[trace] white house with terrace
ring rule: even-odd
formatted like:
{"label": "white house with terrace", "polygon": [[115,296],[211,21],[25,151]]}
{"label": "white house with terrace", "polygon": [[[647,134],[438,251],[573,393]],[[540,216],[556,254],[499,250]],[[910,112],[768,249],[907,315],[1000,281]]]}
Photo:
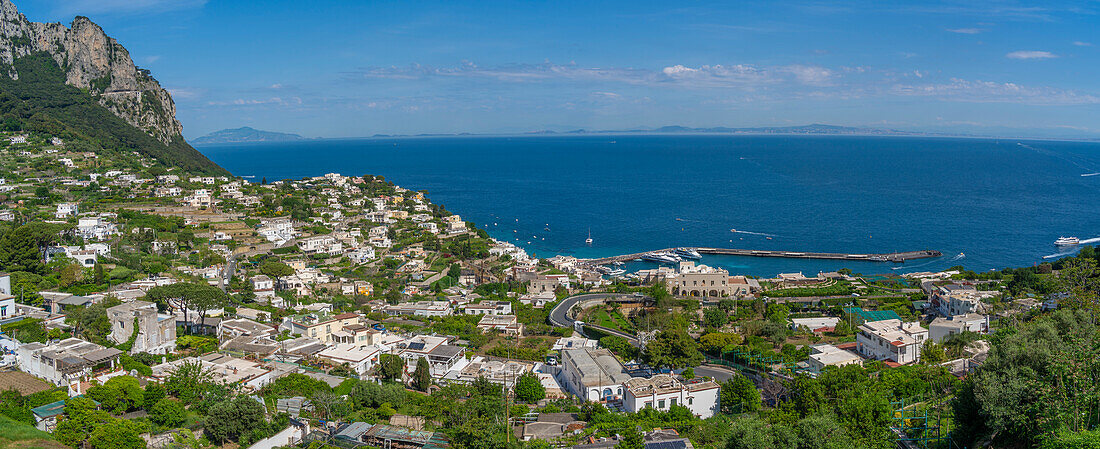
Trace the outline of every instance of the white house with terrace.
{"label": "white house with terrace", "polygon": [[669,374],[659,374],[649,378],[634,377],[623,383],[625,394],[623,398],[623,406],[626,411],[634,413],[646,408],[651,408],[662,411],[667,411],[673,406],[685,406],[695,415],[704,419],[709,418],[718,413],[720,385],[712,381],[700,379],[684,382]]}
{"label": "white house with terrace", "polygon": [[922,327],[919,322],[912,322],[906,323],[896,319],[866,322],[860,326],[856,338],[858,353],[871,359],[888,361],[903,365],[919,362],[921,349],[929,337],[929,330]]}

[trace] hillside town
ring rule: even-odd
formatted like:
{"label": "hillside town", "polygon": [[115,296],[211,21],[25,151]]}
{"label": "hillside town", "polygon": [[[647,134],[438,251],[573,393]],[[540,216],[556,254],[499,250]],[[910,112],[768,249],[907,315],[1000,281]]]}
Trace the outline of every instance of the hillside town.
{"label": "hillside town", "polygon": [[880,447],[906,441],[947,448],[962,419],[951,400],[919,401],[973,383],[981,367],[1003,363],[996,346],[1038,322],[1081,320],[1083,298],[1096,298],[1096,253],[1088,247],[1079,256],[1024,269],[977,274],[964,269],[896,275],[862,275],[848,270],[758,278],[687,260],[619,275],[568,254],[539,259],[429,200],[428,193],[399,187],[379,176],[330,174],[292,181],[190,175],[139,153],[123,152],[107,157],[49,135],[8,131],[0,143],[0,363],[0,415],[29,424],[71,447],[333,447],[470,448],[514,446],[663,449],[725,446],[729,439],[832,427],[842,447]]}

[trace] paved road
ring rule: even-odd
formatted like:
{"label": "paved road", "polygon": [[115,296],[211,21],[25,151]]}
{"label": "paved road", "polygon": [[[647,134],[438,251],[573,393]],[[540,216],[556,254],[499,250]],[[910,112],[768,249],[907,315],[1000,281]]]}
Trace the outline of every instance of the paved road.
{"label": "paved road", "polygon": [[[607,298],[626,297],[632,296],[628,294],[612,293],[595,293],[591,294],[583,294],[570,297],[559,302],[557,306],[549,312],[549,319],[553,325],[563,327],[573,327],[575,321],[569,317],[567,312],[576,304],[580,302]],[[624,337],[636,344],[638,339],[633,335],[589,323],[585,324],[608,333]]]}
{"label": "paved road", "polygon": [[719,365],[704,364],[694,368],[695,374],[700,377],[704,376],[712,378],[719,382],[723,382],[737,375],[738,375],[734,369]]}

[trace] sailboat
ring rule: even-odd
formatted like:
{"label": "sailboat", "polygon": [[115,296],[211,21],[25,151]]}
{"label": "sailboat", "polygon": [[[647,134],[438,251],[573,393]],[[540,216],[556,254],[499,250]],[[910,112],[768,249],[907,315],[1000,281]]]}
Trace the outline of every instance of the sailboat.
{"label": "sailboat", "polygon": [[592,245],[593,241],[593,240],[591,236],[591,232],[589,228],[589,232],[588,237],[585,241],[586,245]]}

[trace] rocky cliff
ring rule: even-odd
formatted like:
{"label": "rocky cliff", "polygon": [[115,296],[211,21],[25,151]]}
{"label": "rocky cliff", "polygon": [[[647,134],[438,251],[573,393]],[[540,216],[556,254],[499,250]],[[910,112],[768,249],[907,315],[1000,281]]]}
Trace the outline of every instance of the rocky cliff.
{"label": "rocky cliff", "polygon": [[67,84],[87,91],[103,106],[122,119],[166,144],[178,139],[182,141],[182,126],[175,116],[175,106],[171,97],[148,72],[135,66],[127,50],[86,17],[76,17],[69,27],[56,23],[38,23],[28,21],[10,0],[0,0],[0,75],[16,79],[20,76],[13,63],[18,58],[41,52],[48,53],[64,72]]}

